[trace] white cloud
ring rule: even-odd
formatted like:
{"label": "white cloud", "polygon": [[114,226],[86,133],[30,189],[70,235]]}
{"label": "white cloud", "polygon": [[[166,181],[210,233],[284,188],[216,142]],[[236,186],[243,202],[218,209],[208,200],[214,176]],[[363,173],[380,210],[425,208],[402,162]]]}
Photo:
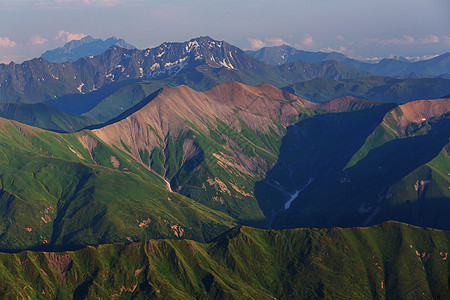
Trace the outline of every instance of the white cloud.
{"label": "white cloud", "polygon": [[332,52],[347,53],[348,51],[346,47],[342,46],[338,47],[340,48],[335,49],[331,47],[327,47],[327,48],[320,49],[320,51],[327,52]]}
{"label": "white cloud", "polygon": [[289,45],[289,43],[280,38],[274,37],[276,38],[267,38],[265,39],[267,43],[268,42],[271,46],[278,46],[285,45]]}
{"label": "white cloud", "polygon": [[113,6],[117,4],[118,4],[119,0],[83,0],[83,3],[90,5],[93,4],[104,5],[109,6]]}
{"label": "white cloud", "polygon": [[277,37],[274,37],[270,38],[265,38],[264,40],[252,38],[247,38],[251,45],[251,50],[255,50],[268,46],[273,46],[290,45],[290,44],[281,38]]}
{"label": "white cloud", "polygon": [[310,34],[304,34],[303,38],[301,42],[304,46],[308,46],[309,47],[314,45],[315,43],[314,39],[313,38]]}
{"label": "white cloud", "polygon": [[341,41],[344,41],[345,40],[344,36],[340,35],[337,35],[336,38],[337,39]]}
{"label": "white cloud", "polygon": [[368,39],[369,42],[373,42],[382,44],[386,44],[405,45],[410,45],[415,43],[417,41],[412,37],[407,35],[403,35],[403,37],[399,39],[398,38],[388,39],[377,39],[379,38]]}
{"label": "white cloud", "polygon": [[31,44],[34,45],[42,45],[47,42],[48,42],[48,39],[38,36],[40,35],[37,35],[33,36],[30,40]]}
{"label": "white cloud", "polygon": [[382,60],[385,57],[359,57],[360,60],[366,61],[372,63],[376,63]]}
{"label": "white cloud", "polygon": [[423,55],[421,58],[421,60],[426,60],[434,58],[440,55],[436,54],[433,54],[431,55]]}
{"label": "white cloud", "polygon": [[256,50],[262,48],[266,46],[266,43],[261,40],[257,39],[249,38],[246,39],[250,42],[251,46],[252,51],[253,50]]}
{"label": "white cloud", "polygon": [[335,48],[329,47],[320,49],[320,51],[327,52],[336,52],[341,53],[351,58],[355,58],[355,54],[353,50],[351,50],[344,46],[340,46],[339,48]]}
{"label": "white cloud", "polygon": [[429,34],[429,35],[423,38],[418,39],[408,35],[403,35],[403,38],[383,39],[374,38],[372,39],[368,39],[369,42],[373,42],[386,45],[388,44],[401,45],[425,44],[435,43],[439,43],[440,41],[438,37],[432,34]]}
{"label": "white cloud", "polygon": [[6,47],[4,48],[10,47],[14,47],[16,46],[16,42],[13,41],[8,38],[10,37],[0,37],[0,47]]}
{"label": "white cloud", "polygon": [[421,39],[419,39],[419,42],[424,44],[435,43],[439,43],[439,38],[436,36],[431,34],[426,37]]}
{"label": "white cloud", "polygon": [[446,44],[450,45],[450,37],[449,36],[445,36],[443,37]]}
{"label": "white cloud", "polygon": [[113,5],[118,3],[120,1],[118,0],[53,0],[54,2],[59,3],[82,3],[90,5],[93,4],[98,4]]}
{"label": "white cloud", "polygon": [[413,44],[417,41],[412,37],[407,35],[404,35],[403,38],[399,39],[395,39],[397,38],[382,41],[382,43],[391,44],[404,44],[406,45]]}
{"label": "white cloud", "polygon": [[68,31],[60,30],[57,35],[56,38],[57,39],[65,41],[63,42],[68,42],[74,40],[79,40],[87,36],[85,35],[87,34],[80,33],[76,34],[67,32]]}
{"label": "white cloud", "polygon": [[3,55],[5,56],[0,56],[0,63],[4,63],[7,64],[11,62],[22,62],[25,58],[24,56],[10,55]]}
{"label": "white cloud", "polygon": [[436,57],[440,55],[436,54],[433,54],[431,55],[415,56],[416,57],[406,56],[405,58],[411,61],[418,61],[431,59]]}

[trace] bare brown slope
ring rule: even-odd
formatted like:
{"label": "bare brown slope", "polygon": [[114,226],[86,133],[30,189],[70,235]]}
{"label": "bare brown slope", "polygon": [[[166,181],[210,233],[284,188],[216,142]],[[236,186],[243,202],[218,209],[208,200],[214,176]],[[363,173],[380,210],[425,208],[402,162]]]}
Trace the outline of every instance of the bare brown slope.
{"label": "bare brown slope", "polygon": [[407,103],[399,106],[403,114],[400,119],[404,122],[417,122],[422,121],[423,118],[428,119],[442,116],[450,111],[450,98],[442,98],[444,99],[426,100],[421,100]]}
{"label": "bare brown slope", "polygon": [[282,99],[288,101],[299,101],[308,107],[317,105],[283,90],[281,90],[267,83],[256,86],[250,86],[236,82],[227,82],[216,86],[207,91],[203,92],[205,95],[223,103],[232,104],[236,106],[245,106],[259,99]]}
{"label": "bare brown slope", "polygon": [[[240,133],[241,127],[240,120],[244,121],[250,128],[268,132],[270,126],[278,130],[272,120],[276,120],[285,126],[289,126],[302,108],[315,106],[314,104],[268,85],[263,85],[256,87],[252,87],[237,83],[230,82],[221,84],[206,92],[197,92],[186,86],[181,86],[173,88],[165,88],[151,101],[139,110],[119,121],[93,131],[99,138],[108,143],[123,149],[122,142],[126,144],[130,149],[134,158],[140,161],[139,150],[146,149],[150,152],[157,146],[163,147],[169,135],[175,138],[180,134],[192,128],[192,124],[203,132],[209,132],[209,127],[215,127],[217,118]],[[185,149],[191,149],[187,144]]]}
{"label": "bare brown slope", "polygon": [[325,111],[338,112],[352,111],[366,109],[371,108],[375,106],[382,104],[379,103],[362,99],[355,98],[351,96],[346,96],[338,98],[322,103],[319,107]]}
{"label": "bare brown slope", "polygon": [[[389,114],[386,115],[383,121],[383,124],[391,128],[395,132],[401,135],[403,135],[407,126],[412,123],[421,123],[428,122],[430,119],[442,117],[450,112],[450,98],[441,98],[443,99],[427,100],[423,100],[415,101],[400,105],[392,110]],[[393,128],[392,120],[395,122],[395,128]]]}

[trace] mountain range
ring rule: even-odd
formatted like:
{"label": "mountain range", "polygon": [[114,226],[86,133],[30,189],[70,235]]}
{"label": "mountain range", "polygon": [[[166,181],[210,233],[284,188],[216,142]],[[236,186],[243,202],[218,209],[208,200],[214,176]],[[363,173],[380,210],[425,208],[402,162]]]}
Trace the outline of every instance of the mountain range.
{"label": "mountain range", "polygon": [[[0,298],[174,298],[323,299],[334,298],[445,299],[449,297],[449,232],[448,212],[450,208],[450,94],[447,76],[404,75],[397,77],[377,76],[335,59],[311,62],[299,60],[270,65],[223,41],[202,37],[179,43],[165,43],[145,51],[113,45],[101,53],[59,63],[40,58],[18,64],[0,65],[0,252]],[[286,59],[307,54],[281,47],[260,52],[260,59]],[[67,54],[87,52],[99,41],[88,39],[66,45]],[[435,71],[435,63],[445,67],[445,58],[422,63]],[[311,58],[320,60],[323,54],[309,54]],[[400,59],[400,64],[413,64]]]}
{"label": "mountain range", "polygon": [[[448,79],[440,78],[391,79],[391,78],[368,77],[371,73],[359,70],[343,62],[332,60],[317,62],[296,61],[274,66],[261,62],[238,48],[224,42],[216,41],[208,37],[199,37],[183,43],[164,43],[158,47],[142,50],[133,49],[129,50],[114,45],[101,54],[87,56],[74,61],[59,63],[51,63],[42,58],[36,59],[19,64],[0,64],[0,103],[43,103],[52,105],[65,112],[81,115],[104,122],[117,116],[160,88],[177,86],[183,84],[199,91],[206,90],[222,82],[235,81],[252,85],[267,83],[287,90],[315,102],[319,102],[347,95],[376,101],[405,102],[418,99],[434,99],[448,94]],[[346,83],[341,80],[358,80],[365,77],[360,81]],[[316,78],[329,79],[322,82]],[[306,80],[311,82],[303,84]]]}
{"label": "mountain range", "polygon": [[135,49],[136,47],[127,43],[122,39],[118,39],[115,37],[111,37],[105,40],[99,39],[95,39],[90,36],[86,36],[79,40],[74,40],[70,41],[63,46],[59,48],[47,51],[40,56],[47,61],[53,62],[60,63],[68,61],[74,61],[80,58],[102,54],[104,52],[113,45],[121,47],[127,49]]}
{"label": "mountain range", "polygon": [[144,50],[128,50],[114,45],[101,55],[85,57],[73,62],[59,63],[51,63],[41,58],[18,64],[11,63],[8,65],[0,64],[0,102],[18,102],[35,103],[53,100],[69,95],[87,94],[100,89],[107,84],[124,84],[144,80],[158,80],[169,79],[172,84],[184,84],[189,85],[199,90],[205,90],[221,82],[230,81],[237,81],[249,84],[269,83],[280,86],[317,77],[324,77],[334,79],[342,79],[360,77],[368,74],[336,61],[313,63],[297,62],[279,66],[272,66],[259,61],[248,55],[238,48],[223,42],[215,41],[208,37],[200,37],[184,43],[164,43],[158,47]]}
{"label": "mountain range", "polygon": [[369,63],[350,58],[341,53],[335,52],[315,52],[300,50],[287,45],[280,45],[282,46],[265,47],[255,51],[246,51],[246,53],[266,63],[274,65],[280,65],[288,62],[292,62],[300,60],[307,62],[320,62],[328,60],[335,60],[343,62],[360,70],[369,72],[377,75],[390,76],[406,75],[412,73],[425,75],[438,76],[444,74],[450,74],[450,52],[445,53],[431,59],[412,62],[400,57],[390,58],[385,58],[377,63]]}

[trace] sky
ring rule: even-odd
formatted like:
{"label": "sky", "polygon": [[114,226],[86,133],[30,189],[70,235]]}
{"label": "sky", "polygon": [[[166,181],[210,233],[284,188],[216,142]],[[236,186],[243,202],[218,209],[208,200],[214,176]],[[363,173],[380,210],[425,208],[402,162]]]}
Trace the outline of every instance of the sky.
{"label": "sky", "polygon": [[426,59],[450,51],[450,0],[220,0],[0,0],[0,62],[5,63],[12,61],[17,63],[37,57],[47,50],[63,46],[68,41],[90,35],[95,38],[105,39],[114,36],[121,38],[141,49],[157,46],[163,42],[184,41],[200,36],[209,36],[217,40],[223,40],[244,50],[254,50],[265,46],[290,45],[298,49],[313,51],[338,51],[350,57],[370,61],[376,61],[382,58],[400,55],[412,59]]}

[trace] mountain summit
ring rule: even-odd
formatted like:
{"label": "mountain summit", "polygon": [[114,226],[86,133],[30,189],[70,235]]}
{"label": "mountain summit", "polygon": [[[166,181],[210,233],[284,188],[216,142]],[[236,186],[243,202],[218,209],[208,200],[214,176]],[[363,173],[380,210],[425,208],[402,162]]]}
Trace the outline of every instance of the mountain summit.
{"label": "mountain summit", "polygon": [[62,47],[47,51],[40,56],[49,61],[53,62],[60,63],[68,61],[74,61],[82,57],[91,56],[100,54],[104,52],[109,48],[114,45],[127,49],[135,49],[136,47],[130,44],[126,43],[123,39],[119,39],[113,36],[105,40],[99,39],[95,39],[91,36],[87,36],[79,40],[73,40],[67,43]]}

